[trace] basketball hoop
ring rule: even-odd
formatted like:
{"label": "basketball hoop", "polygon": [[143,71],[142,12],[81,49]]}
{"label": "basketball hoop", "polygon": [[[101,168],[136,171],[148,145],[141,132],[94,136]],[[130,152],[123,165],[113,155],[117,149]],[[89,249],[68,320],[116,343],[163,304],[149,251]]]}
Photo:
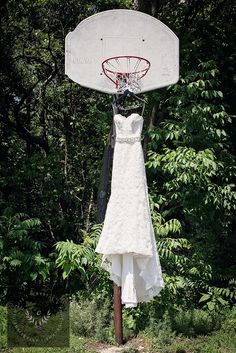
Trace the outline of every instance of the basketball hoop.
{"label": "basketball hoop", "polygon": [[141,91],[141,83],[140,79],[145,76],[148,71],[150,67],[150,63],[147,59],[137,56],[114,56],[116,57],[111,57],[107,59],[102,62],[102,68],[104,73],[115,85],[118,93],[122,93],[127,89],[131,92],[137,93]]}

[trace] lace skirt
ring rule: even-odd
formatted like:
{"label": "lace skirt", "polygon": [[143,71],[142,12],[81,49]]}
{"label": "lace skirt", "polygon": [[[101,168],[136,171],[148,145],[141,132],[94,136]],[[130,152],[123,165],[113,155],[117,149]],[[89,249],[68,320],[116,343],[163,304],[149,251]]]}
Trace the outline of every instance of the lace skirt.
{"label": "lace skirt", "polygon": [[102,267],[106,270],[110,272],[111,278],[117,285],[122,287],[122,303],[126,304],[126,307],[136,306],[138,302],[150,300],[153,296],[158,295],[160,291],[164,286],[159,257],[156,246],[150,211],[146,174],[142,146],[139,138],[129,143],[131,141],[116,141],[114,152],[112,173],[111,194],[108,203],[103,227],[101,235],[95,251],[102,254]]}

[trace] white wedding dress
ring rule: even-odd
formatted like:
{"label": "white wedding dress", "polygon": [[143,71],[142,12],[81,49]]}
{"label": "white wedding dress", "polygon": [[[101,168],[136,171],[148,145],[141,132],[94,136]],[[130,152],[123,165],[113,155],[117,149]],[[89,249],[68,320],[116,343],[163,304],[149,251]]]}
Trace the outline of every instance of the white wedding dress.
{"label": "white wedding dress", "polygon": [[126,118],[120,114],[115,114],[114,119],[116,130],[116,141],[114,149],[111,186],[111,193],[107,207],[103,228],[97,245],[95,251],[102,254],[102,267],[110,273],[110,278],[119,286],[121,286],[121,296],[122,302],[127,307],[136,307],[138,302],[148,301],[160,293],[165,286],[163,279],[159,257],[157,250],[151,218],[145,169],[143,151],[141,143],[141,134],[143,126],[143,117],[135,113]]}

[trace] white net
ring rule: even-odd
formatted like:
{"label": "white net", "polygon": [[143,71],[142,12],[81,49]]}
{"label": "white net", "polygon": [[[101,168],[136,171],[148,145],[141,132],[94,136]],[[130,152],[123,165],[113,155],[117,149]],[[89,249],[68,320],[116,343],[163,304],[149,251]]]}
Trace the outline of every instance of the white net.
{"label": "white net", "polygon": [[117,73],[116,76],[116,84],[118,93],[121,93],[128,89],[130,91],[136,93],[140,92],[142,87],[141,81],[139,79],[137,74],[123,74]]}
{"label": "white net", "polygon": [[130,91],[136,93],[140,92],[142,88],[142,84],[141,77],[145,76],[150,66],[150,62],[144,58],[131,56],[122,56],[120,57],[116,57],[110,58],[104,61],[102,65],[105,74],[116,86],[118,94],[121,93],[128,89]]}

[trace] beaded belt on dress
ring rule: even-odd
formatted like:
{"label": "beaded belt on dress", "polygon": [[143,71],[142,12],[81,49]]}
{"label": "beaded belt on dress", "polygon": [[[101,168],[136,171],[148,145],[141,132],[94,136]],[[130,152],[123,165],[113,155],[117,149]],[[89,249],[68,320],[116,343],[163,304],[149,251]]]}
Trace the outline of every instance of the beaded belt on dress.
{"label": "beaded belt on dress", "polygon": [[116,141],[119,142],[125,142],[132,143],[137,141],[141,141],[141,137],[137,136],[138,137],[116,137]]}

